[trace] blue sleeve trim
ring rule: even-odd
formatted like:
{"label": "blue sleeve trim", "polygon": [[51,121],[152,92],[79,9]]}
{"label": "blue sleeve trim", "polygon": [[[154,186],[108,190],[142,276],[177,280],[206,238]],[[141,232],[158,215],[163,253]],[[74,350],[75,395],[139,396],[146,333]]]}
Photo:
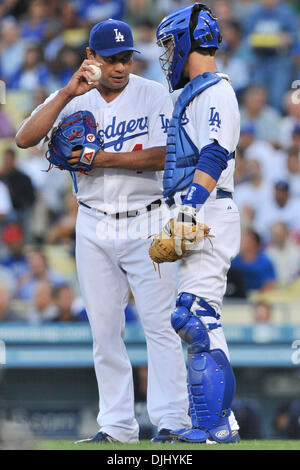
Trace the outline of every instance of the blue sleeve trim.
{"label": "blue sleeve trim", "polygon": [[216,140],[214,142],[202,148],[200,153],[199,158],[197,169],[204,172],[208,174],[217,182],[223,170],[227,169],[228,159],[229,155],[227,150],[218,144]]}

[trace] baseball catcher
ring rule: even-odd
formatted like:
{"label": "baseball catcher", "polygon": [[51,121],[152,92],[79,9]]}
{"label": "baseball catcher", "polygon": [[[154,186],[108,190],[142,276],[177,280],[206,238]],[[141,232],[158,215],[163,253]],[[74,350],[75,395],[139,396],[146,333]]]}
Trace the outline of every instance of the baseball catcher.
{"label": "baseball catcher", "polygon": [[[239,427],[231,407],[235,391],[235,379],[221,322],[221,314],[227,274],[231,261],[239,253],[240,237],[240,219],[238,210],[233,199],[234,184],[235,150],[239,139],[240,117],[237,100],[228,76],[219,72],[215,60],[215,54],[222,40],[217,19],[207,5],[195,3],[173,12],[162,20],[157,30],[157,43],[161,50],[160,63],[169,84],[170,91],[183,89],[177,99],[167,131],[166,158],[163,179],[164,195],[169,205],[180,203],[177,219],[171,219],[150,247],[150,257],[157,262],[177,260],[177,276],[178,294],[175,308],[171,316],[171,324],[182,340],[187,344],[188,390],[192,427],[176,430],[164,430],[164,442],[175,440],[193,443],[239,443]],[[213,227],[214,241],[212,250],[205,239],[210,236],[208,227],[197,222],[197,215],[200,211],[209,227]],[[199,242],[202,237],[203,243],[201,247]]]}

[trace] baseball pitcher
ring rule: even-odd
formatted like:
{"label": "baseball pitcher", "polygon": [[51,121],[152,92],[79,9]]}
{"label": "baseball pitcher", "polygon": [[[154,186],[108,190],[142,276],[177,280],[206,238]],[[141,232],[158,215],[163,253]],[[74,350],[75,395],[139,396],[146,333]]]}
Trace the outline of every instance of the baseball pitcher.
{"label": "baseball pitcher", "polygon": [[[160,279],[148,255],[151,240],[149,236],[168,220],[168,209],[162,199],[161,172],[164,166],[167,124],[172,112],[172,101],[163,86],[130,73],[134,48],[132,33],[127,23],[110,19],[97,24],[91,30],[86,59],[67,85],[53,94],[23,123],[16,137],[18,146],[26,148],[35,145],[43,139],[50,139],[47,154],[50,164],[70,172],[79,205],[76,233],[76,257],[78,277],[92,331],[94,362],[99,392],[99,432],[94,436],[81,442],[99,442],[116,441],[133,443],[138,441],[139,429],[134,413],[134,396],[132,370],[123,340],[125,318],[124,311],[128,297],[128,283],[132,291],[146,336],[148,357],[148,384],[147,405],[151,422],[159,429],[179,429],[190,425],[186,384],[186,369],[179,336],[171,329],[170,318],[176,298],[176,285],[173,265],[163,265]],[[159,434],[154,440],[162,441]]]}

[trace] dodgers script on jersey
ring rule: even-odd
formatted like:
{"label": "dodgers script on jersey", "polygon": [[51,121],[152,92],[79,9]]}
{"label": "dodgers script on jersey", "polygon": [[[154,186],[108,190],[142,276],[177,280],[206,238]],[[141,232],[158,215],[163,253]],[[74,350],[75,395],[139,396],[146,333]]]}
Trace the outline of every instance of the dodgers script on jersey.
{"label": "dodgers script on jersey", "polygon": [[[215,140],[231,154],[235,150],[238,143],[240,130],[240,118],[236,96],[229,82],[225,78],[219,82],[206,90],[195,98],[188,106],[184,115],[184,122],[182,122],[189,136],[198,149],[202,148]],[[216,185],[216,189],[221,189],[232,193],[234,190],[234,182],[233,178],[235,165],[235,159],[228,160],[228,166],[222,173]],[[194,123],[197,123],[196,127]]]}
{"label": "dodgers script on jersey", "polygon": [[[166,145],[167,125],[173,109],[172,101],[167,91],[161,84],[130,74],[129,82],[121,94],[108,104],[96,89],[74,98],[63,110],[59,115],[53,127],[57,126],[62,119],[79,110],[91,111],[95,118],[99,135],[104,139],[104,150],[110,152],[129,152],[153,147]],[[137,173],[131,170],[106,168],[105,169],[95,168],[88,175],[82,174],[76,174],[78,191],[76,195],[78,199],[92,207],[108,213],[113,213],[142,208],[153,201],[161,198],[162,184],[162,172],[145,171]],[[47,98],[46,103],[53,99],[57,91]],[[41,108],[38,107],[34,112]]]}

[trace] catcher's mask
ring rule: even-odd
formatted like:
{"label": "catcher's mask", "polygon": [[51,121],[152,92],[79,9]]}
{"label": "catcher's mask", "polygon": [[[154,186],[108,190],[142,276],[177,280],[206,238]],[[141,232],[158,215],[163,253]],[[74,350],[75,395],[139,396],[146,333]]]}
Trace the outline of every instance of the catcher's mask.
{"label": "catcher's mask", "polygon": [[217,19],[209,8],[205,4],[197,3],[177,10],[163,19],[159,26],[156,33],[158,46],[163,48],[163,52],[159,58],[161,67],[166,76],[169,86],[169,91],[171,92],[184,86],[188,80],[183,77],[183,68],[189,53],[199,48],[218,48],[222,40]]}

